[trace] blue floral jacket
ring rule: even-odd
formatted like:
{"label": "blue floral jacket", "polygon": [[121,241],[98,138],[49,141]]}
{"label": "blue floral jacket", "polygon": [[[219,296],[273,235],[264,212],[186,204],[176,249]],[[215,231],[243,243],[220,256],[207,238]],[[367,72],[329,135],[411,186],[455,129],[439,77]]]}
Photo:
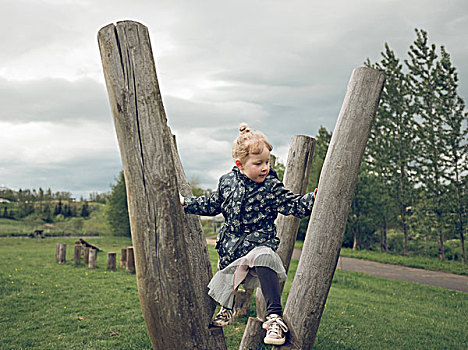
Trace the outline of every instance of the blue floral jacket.
{"label": "blue floral jacket", "polygon": [[185,213],[212,216],[222,213],[226,221],[218,233],[216,248],[220,258],[220,270],[235,260],[245,255],[254,248],[261,245],[270,247],[275,251],[279,245],[279,239],[276,235],[276,226],[274,222],[278,213],[300,217],[309,216],[314,202],[313,193],[298,195],[286,189],[279,179],[275,171],[270,168],[270,172],[262,183],[256,183],[240,172],[236,166],[231,171],[220,178],[217,190],[208,196],[192,197],[185,197],[184,204]]}

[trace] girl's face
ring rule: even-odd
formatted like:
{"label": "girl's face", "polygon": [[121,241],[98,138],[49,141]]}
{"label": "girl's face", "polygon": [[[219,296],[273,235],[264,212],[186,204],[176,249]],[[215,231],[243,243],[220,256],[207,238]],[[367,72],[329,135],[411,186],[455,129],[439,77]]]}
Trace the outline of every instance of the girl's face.
{"label": "girl's face", "polygon": [[257,183],[262,183],[265,179],[269,172],[270,166],[270,152],[265,145],[261,154],[250,154],[242,163],[238,158],[235,162],[236,164],[243,174],[253,181]]}

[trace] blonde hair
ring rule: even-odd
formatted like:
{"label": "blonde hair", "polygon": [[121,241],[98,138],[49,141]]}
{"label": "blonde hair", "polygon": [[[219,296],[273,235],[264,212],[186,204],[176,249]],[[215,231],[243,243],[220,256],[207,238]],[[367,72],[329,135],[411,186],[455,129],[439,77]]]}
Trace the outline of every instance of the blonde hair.
{"label": "blonde hair", "polygon": [[258,131],[253,131],[244,123],[242,123],[239,128],[240,134],[236,139],[233,144],[232,151],[232,155],[233,159],[239,159],[243,162],[250,154],[261,154],[265,146],[270,152],[273,148],[272,145],[267,141],[265,135]]}

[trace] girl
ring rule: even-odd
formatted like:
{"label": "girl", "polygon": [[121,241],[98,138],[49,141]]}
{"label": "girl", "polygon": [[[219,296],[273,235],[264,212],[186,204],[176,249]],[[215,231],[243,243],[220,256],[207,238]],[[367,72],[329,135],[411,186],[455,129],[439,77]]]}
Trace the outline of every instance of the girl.
{"label": "girl", "polygon": [[286,280],[286,273],[281,260],[276,251],[279,245],[279,240],[276,236],[276,227],[274,222],[278,213],[303,217],[310,214],[314,202],[316,190],[305,195],[297,195],[284,188],[276,173],[270,166],[270,153],[272,147],[263,134],[249,129],[246,124],[241,124],[239,137],[234,141],[232,152],[235,165],[231,171],[220,178],[217,190],[209,196],[193,197],[180,197],[186,213],[212,216],[222,213],[226,221],[218,233],[216,246],[219,256],[219,269],[208,285],[209,295],[222,306],[212,322],[214,326],[224,326],[232,323],[234,300],[234,292],[242,282],[246,288],[254,288],[258,280],[266,302],[266,321],[263,325],[267,332],[264,342],[268,344],[281,345],[285,343],[285,334],[288,329],[282,318],[281,296],[279,282]]}

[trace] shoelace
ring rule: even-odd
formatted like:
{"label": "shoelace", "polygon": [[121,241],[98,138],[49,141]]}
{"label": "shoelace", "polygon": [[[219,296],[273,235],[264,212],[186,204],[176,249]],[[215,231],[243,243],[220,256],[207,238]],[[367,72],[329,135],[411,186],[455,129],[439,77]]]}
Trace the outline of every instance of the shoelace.
{"label": "shoelace", "polygon": [[284,333],[288,332],[288,328],[287,326],[282,319],[278,317],[279,318],[271,318],[264,322],[263,327],[264,328],[269,332],[275,333],[280,335],[280,331],[281,329]]}

